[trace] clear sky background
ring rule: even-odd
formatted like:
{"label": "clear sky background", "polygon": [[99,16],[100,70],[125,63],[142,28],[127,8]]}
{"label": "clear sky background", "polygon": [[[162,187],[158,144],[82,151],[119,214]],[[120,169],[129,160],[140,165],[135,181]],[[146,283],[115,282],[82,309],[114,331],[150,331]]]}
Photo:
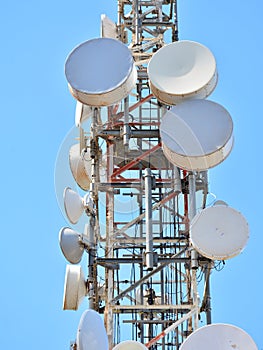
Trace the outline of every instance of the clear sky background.
{"label": "clear sky background", "polygon": [[[67,55],[77,44],[100,35],[100,14],[105,13],[115,21],[117,10],[117,2],[112,0],[86,1],[51,0],[41,1],[2,1],[0,13],[0,47],[1,151],[1,229],[0,252],[1,261],[0,314],[0,349],[43,350],[68,350],[70,341],[75,339],[78,323],[84,308],[78,311],[62,311],[63,288],[66,263],[58,245],[58,233],[61,227],[68,225],[57,204],[54,185],[54,171],[57,153],[65,136],[74,124],[75,102],[69,93],[64,75],[64,63]],[[231,113],[234,123],[235,146],[228,159],[210,172],[210,190],[218,197],[243,213],[249,223],[251,238],[243,254],[227,262],[223,271],[213,273],[212,290],[213,322],[232,323],[244,329],[254,338],[259,350],[263,350],[263,337],[262,314],[263,310],[262,275],[262,169],[262,145],[263,141],[262,104],[263,27],[262,20],[263,5],[261,1],[227,0],[216,1],[200,0],[178,0],[179,38],[197,41],[212,49],[218,63],[219,81],[216,89],[209,99],[221,104]]]}

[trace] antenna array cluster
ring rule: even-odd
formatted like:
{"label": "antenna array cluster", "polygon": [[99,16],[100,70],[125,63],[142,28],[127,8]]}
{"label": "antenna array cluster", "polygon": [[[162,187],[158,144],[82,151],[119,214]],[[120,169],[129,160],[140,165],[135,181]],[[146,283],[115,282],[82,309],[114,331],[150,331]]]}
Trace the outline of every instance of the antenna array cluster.
{"label": "antenna array cluster", "polygon": [[[89,40],[74,48],[66,60],[65,71],[70,92],[77,101],[75,122],[79,137],[77,144],[73,139],[69,151],[69,166],[78,189],[66,187],[64,191],[64,213],[71,224],[76,225],[85,216],[85,224],[81,233],[70,227],[61,228],[59,239],[62,252],[71,265],[67,266],[64,291],[63,310],[77,310],[84,297],[90,304],[81,318],[75,342],[71,344],[71,349],[84,350],[110,349],[119,350],[137,350],[151,348],[190,350],[194,348],[224,350],[233,348],[256,350],[256,345],[249,335],[237,327],[227,324],[212,324],[210,296],[210,273],[222,261],[236,256],[245,248],[249,235],[248,225],[243,215],[222,201],[210,202],[207,170],[223,162],[231,152],[233,145],[233,122],[227,110],[217,103],[206,99],[216,87],[218,76],[215,58],[210,50],[200,43],[178,40],[176,0],[118,0],[117,24],[105,15],[101,15],[101,37]],[[87,278],[79,264],[85,251],[88,259]],[[208,325],[199,328],[201,319]]]}

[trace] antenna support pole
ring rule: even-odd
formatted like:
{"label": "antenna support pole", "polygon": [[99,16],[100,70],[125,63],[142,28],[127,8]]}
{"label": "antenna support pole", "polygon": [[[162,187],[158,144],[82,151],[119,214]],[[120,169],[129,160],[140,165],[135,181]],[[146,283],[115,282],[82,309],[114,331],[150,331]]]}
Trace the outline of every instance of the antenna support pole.
{"label": "antenna support pole", "polygon": [[[192,270],[191,277],[192,293],[193,303],[196,308],[196,310],[198,310],[199,304],[199,298],[197,286],[197,278],[196,274],[198,267],[198,254],[195,249],[191,249],[191,266]],[[190,225],[196,213],[196,176],[194,173],[190,173],[188,177],[189,185],[189,203],[190,201],[189,210],[189,217]],[[198,321],[198,311],[197,311],[194,316],[194,329],[198,328],[199,319]]]}
{"label": "antenna support pole", "polygon": [[146,264],[147,270],[152,270],[153,268],[153,244],[152,223],[152,183],[153,179],[152,175],[151,170],[150,168],[146,168],[145,171],[145,208],[146,216],[145,214],[146,222],[146,249],[145,253],[146,257]]}

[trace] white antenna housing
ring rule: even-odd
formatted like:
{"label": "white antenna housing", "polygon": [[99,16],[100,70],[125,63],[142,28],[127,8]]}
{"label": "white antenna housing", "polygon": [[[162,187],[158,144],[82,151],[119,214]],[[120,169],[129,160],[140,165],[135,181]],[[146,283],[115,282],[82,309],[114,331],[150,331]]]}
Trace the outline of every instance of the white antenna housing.
{"label": "white antenna housing", "polygon": [[108,340],[105,327],[104,326],[103,321],[100,315],[96,311],[92,310],[86,310],[82,315],[79,323],[77,335],[77,342],[76,340],[78,350],[108,350],[109,348],[108,344]]}
{"label": "white antenna housing", "polygon": [[84,211],[85,207],[84,206],[84,202],[81,196],[76,192],[71,189],[72,188],[67,187],[64,191],[63,198],[64,196],[64,206],[67,217],[72,224],[76,224]]}
{"label": "white antenna housing", "polygon": [[117,31],[117,27],[115,23],[108,17],[104,14],[102,14],[101,17],[101,37],[103,37],[117,39],[118,35]]}
{"label": "white antenna housing", "polygon": [[258,350],[257,346],[251,337],[242,329],[232,325],[228,324],[212,324],[200,328],[193,332],[183,343],[180,348],[180,350],[192,350],[196,349],[209,350],[231,350],[235,349],[242,350]]}
{"label": "white antenna housing", "polygon": [[96,38],[85,42],[76,47],[69,55],[65,64],[65,72],[69,87],[71,93],[78,101],[90,106],[108,106],[118,102],[127,96],[136,85],[137,73],[132,55],[127,46],[118,40],[110,38]]}
{"label": "white antenna housing", "polygon": [[83,244],[81,239],[81,235],[77,232],[68,227],[65,227],[60,230],[59,235],[59,241],[61,249],[65,257],[70,263],[75,264],[79,263],[80,262],[84,252],[84,244]]}
{"label": "white antenna housing", "polygon": [[[86,191],[89,190],[91,181],[91,161],[89,148],[84,149],[80,151],[80,143],[79,143],[72,145],[69,152],[69,162],[71,171],[74,178],[80,188]],[[89,171],[86,170],[89,169]]]}
{"label": "white antenna housing", "polygon": [[241,213],[234,209],[224,204],[217,204],[217,205],[203,209],[192,220],[190,228],[190,239],[193,246],[201,255],[213,260],[225,260],[236,256],[242,252],[246,245],[249,238],[249,228],[247,222]]}
{"label": "white antenna housing", "polygon": [[211,94],[217,83],[217,71],[215,58],[210,50],[202,44],[191,41],[177,41],[162,47],[152,57],[148,65],[148,75],[152,92],[159,101],[169,105],[174,105],[187,99],[200,98],[205,98]]}
{"label": "white antenna housing", "polygon": [[199,171],[206,170],[215,166],[222,162],[230,154],[233,144],[233,124],[231,116],[223,106],[211,101],[197,99],[199,100],[189,100],[175,106],[164,115],[160,127],[163,151],[168,160],[173,164],[183,169],[191,171]]}
{"label": "white antenna housing", "polygon": [[114,350],[147,350],[148,348],[143,344],[137,341],[131,340],[126,340],[128,341],[124,341],[116,345],[113,349]]}
{"label": "white antenna housing", "polygon": [[77,265],[67,265],[66,271],[64,288],[63,305],[63,310],[77,310],[83,299],[86,296],[87,292],[86,282],[84,276],[81,266]]}

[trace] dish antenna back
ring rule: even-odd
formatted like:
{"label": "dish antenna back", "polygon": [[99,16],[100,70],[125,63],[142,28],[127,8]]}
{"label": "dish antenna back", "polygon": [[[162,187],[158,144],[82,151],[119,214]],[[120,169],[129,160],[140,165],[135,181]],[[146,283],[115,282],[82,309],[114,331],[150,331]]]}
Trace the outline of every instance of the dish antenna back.
{"label": "dish antenna back", "polygon": [[108,344],[108,340],[105,328],[101,317],[96,311],[92,310],[86,310],[82,315],[79,323],[77,335],[77,339],[76,341],[78,350],[108,350],[109,348]]}
{"label": "dish antenna back", "polygon": [[256,345],[251,337],[242,329],[232,325],[228,324],[214,324],[202,327],[193,332],[183,343],[180,348],[180,350],[191,350],[195,349],[210,350],[231,350],[235,349],[242,350],[258,350]]}
{"label": "dish antenna back", "polygon": [[113,349],[114,350],[147,350],[148,348],[143,344],[137,341],[131,340],[126,340],[128,341],[124,341],[116,345]]}

